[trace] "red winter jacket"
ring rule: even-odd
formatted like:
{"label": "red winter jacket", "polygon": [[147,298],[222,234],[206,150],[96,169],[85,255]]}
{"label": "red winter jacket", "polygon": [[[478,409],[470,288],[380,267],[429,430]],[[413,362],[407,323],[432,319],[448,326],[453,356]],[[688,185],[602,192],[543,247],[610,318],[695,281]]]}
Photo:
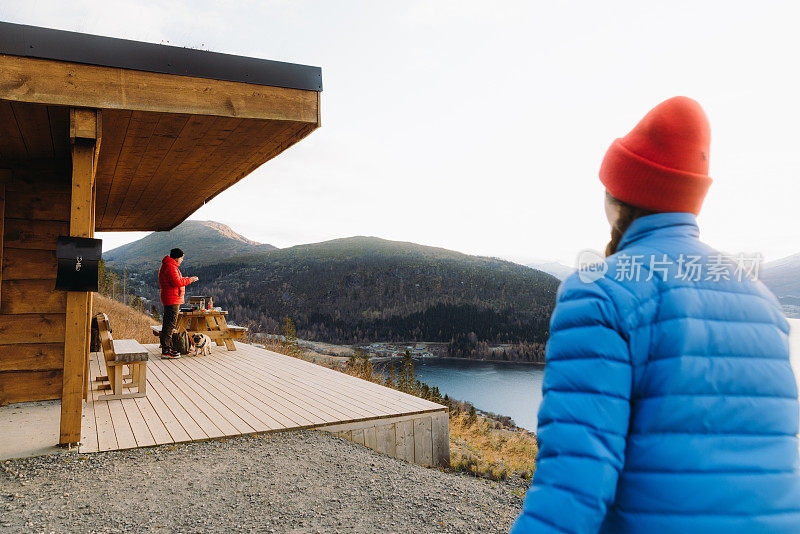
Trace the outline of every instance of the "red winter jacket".
{"label": "red winter jacket", "polygon": [[162,261],[158,276],[161,301],[163,305],[167,305],[184,304],[185,287],[193,282],[189,277],[182,277],[176,261],[169,256],[165,256]]}

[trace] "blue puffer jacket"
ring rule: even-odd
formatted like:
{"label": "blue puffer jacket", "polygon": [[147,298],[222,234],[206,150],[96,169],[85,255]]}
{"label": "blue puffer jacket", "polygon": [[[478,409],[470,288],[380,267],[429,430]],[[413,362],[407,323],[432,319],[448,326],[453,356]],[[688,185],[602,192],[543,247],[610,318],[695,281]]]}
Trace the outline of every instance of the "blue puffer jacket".
{"label": "blue puffer jacket", "polygon": [[[534,479],[512,533],[745,533],[800,534],[800,461],[798,457],[798,388],[789,362],[788,325],[773,295],[759,282],[754,282],[729,265],[721,269],[720,254],[698,240],[698,226],[690,213],[660,213],[635,220],[621,239],[617,254],[607,258],[608,272],[595,281],[585,282],[575,273],[562,284],[551,326],[538,430],[540,447]],[[642,265],[638,280],[632,265]],[[690,264],[702,266],[699,274]]]}

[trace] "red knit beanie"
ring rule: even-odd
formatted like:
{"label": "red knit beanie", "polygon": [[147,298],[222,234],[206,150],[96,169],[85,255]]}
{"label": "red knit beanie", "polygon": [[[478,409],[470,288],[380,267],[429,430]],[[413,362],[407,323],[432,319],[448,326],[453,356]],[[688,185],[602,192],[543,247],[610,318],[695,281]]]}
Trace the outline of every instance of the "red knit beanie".
{"label": "red knit beanie", "polygon": [[606,153],[599,172],[600,180],[612,196],[631,205],[659,212],[689,212],[698,214],[712,180],[708,175],[709,163],[710,128],[708,120],[701,106],[694,99],[678,96],[665,101],[654,108],[623,138],[616,139]]}

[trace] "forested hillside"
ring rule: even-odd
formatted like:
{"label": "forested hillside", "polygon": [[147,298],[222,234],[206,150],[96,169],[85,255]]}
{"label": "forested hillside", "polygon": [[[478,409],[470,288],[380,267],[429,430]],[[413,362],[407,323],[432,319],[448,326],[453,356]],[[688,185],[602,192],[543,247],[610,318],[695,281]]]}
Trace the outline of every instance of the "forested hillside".
{"label": "forested hillside", "polygon": [[[546,273],[503,260],[467,255],[443,249],[368,237],[354,237],[313,244],[257,252],[225,255],[213,261],[206,255],[202,263],[186,261],[182,267],[185,276],[199,275],[200,282],[189,287],[188,294],[212,295],[215,303],[230,311],[230,320],[262,332],[276,332],[285,317],[293,318],[301,338],[345,344],[379,341],[430,341],[453,342],[457,355],[467,355],[477,343],[520,343],[538,346],[546,340],[549,319],[559,281]],[[129,273],[145,297],[157,299],[156,262],[151,261],[146,268],[138,269],[135,262],[126,261]]]}
{"label": "forested hillside", "polygon": [[216,302],[224,302],[235,317],[245,317],[264,329],[274,329],[281,317],[289,316],[294,319],[301,337],[325,340],[336,343],[353,343],[374,340],[413,340],[448,341],[460,333],[474,332],[480,340],[507,342],[544,340],[558,282],[554,277],[507,261],[465,255],[441,249],[364,237],[356,237],[233,258],[223,262],[201,266],[193,272],[202,279],[194,290],[214,296]]}

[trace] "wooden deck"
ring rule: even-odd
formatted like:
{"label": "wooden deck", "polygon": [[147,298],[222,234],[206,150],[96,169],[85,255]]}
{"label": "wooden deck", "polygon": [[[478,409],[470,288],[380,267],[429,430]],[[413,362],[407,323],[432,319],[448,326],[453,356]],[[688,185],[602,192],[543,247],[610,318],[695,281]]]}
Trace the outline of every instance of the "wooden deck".
{"label": "wooden deck", "polygon": [[211,355],[161,361],[158,344],[146,345],[151,357],[147,365],[147,397],[105,401],[95,400],[103,394],[94,378],[106,372],[99,353],[92,353],[90,397],[83,410],[80,452],[106,451],[217,438],[247,434],[329,426],[338,433],[349,424],[355,424],[360,428],[374,424],[379,430],[398,421],[415,420],[426,416],[434,421],[446,420],[448,410],[443,406],[295,358],[236,342],[236,352],[214,345]]}

